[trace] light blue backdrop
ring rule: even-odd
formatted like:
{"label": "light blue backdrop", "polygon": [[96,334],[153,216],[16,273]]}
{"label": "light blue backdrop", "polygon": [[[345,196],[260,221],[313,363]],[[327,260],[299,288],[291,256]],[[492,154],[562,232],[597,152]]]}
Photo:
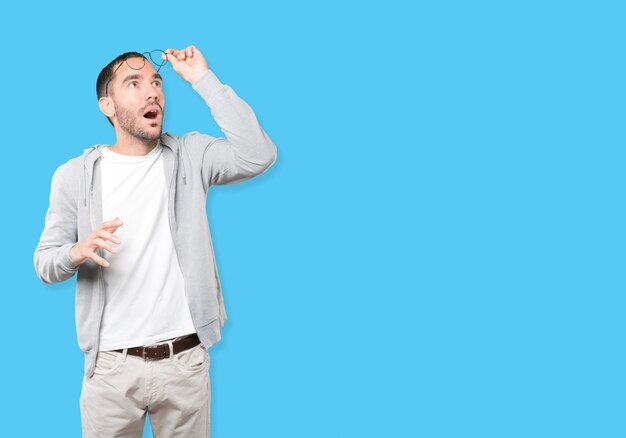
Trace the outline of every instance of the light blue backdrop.
{"label": "light blue backdrop", "polygon": [[[625,437],[624,246],[624,9],[616,2],[454,2],[275,2],[215,1],[75,4],[18,2],[2,8],[0,88],[2,135],[2,303],[0,307],[2,437],[80,437],[79,398],[84,364],[74,328],[74,280],[46,286],[34,274],[32,256],[44,224],[51,176],[56,167],[95,143],[113,143],[115,133],[97,107],[94,82],[102,66],[124,51],[197,45],[216,74],[248,102],[278,148],[278,161],[266,174],[242,184],[212,189],[207,205],[229,318],[220,343],[211,349],[212,437]],[[222,136],[208,109],[193,89],[166,66],[162,71],[167,102],[165,129],[180,135],[191,130]]]}

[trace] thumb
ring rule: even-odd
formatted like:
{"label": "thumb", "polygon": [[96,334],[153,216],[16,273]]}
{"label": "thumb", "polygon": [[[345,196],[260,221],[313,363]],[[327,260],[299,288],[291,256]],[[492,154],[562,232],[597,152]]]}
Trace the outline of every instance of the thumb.
{"label": "thumb", "polygon": [[174,51],[173,49],[169,49],[162,53],[162,59],[171,63],[173,66],[178,64],[180,62],[176,56],[175,57]]}

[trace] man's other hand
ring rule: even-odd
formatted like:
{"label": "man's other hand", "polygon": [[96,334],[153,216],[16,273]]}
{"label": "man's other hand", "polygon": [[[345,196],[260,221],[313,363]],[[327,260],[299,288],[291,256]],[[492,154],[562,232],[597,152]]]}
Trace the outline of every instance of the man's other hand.
{"label": "man's other hand", "polygon": [[70,250],[70,257],[75,264],[79,265],[83,263],[88,259],[92,260],[96,263],[104,267],[109,267],[110,265],[108,261],[95,253],[97,249],[102,248],[114,254],[117,250],[110,242],[120,244],[121,240],[113,234],[122,223],[121,219],[117,218],[110,221],[104,222],[98,229],[94,230],[91,234],[81,241],[73,245]]}

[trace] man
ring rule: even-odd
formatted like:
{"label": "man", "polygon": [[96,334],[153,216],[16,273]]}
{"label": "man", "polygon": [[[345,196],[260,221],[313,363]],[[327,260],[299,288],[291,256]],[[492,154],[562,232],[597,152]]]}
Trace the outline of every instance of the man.
{"label": "man", "polygon": [[209,68],[203,54],[193,45],[182,50],[168,49],[160,56],[202,96],[226,138],[216,138],[194,131],[182,136],[161,132],[165,106],[161,76],[146,57],[136,52],[123,53],[101,71],[96,86],[100,109],[114,127],[117,141],[112,145],[95,145],[57,168],[52,177],[50,201],[41,238],[34,255],[35,270],[44,283],[62,282],[77,273],[75,314],[78,343],[85,356],[85,372],[80,400],[83,436],[141,437],[147,411],[155,437],[209,437],[210,413],[209,347],[220,340],[220,329],[227,319],[206,216],[206,195],[210,186],[240,182],[265,172],[276,160],[276,147],[259,124],[253,111],[228,85],[223,85]]}

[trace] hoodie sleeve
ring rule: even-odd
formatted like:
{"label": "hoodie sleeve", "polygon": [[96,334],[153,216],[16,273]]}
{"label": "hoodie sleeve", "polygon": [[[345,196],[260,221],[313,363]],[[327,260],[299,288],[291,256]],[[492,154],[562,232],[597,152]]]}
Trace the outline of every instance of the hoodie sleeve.
{"label": "hoodie sleeve", "polygon": [[60,166],[53,174],[51,185],[49,206],[45,219],[45,226],[34,254],[34,264],[37,275],[44,283],[55,283],[64,281],[73,276],[80,266],[73,263],[69,256],[69,251],[72,245],[77,242],[77,209],[76,202],[63,177]]}
{"label": "hoodie sleeve", "polygon": [[208,106],[216,122],[225,135],[225,138],[216,138],[193,131],[181,137],[186,147],[199,148],[203,149],[202,158],[202,178],[205,186],[231,184],[241,182],[263,173],[276,161],[277,153],[276,146],[261,127],[253,111],[247,103],[236,94],[230,86],[221,83],[210,69],[199,79],[192,86],[200,95]]}

